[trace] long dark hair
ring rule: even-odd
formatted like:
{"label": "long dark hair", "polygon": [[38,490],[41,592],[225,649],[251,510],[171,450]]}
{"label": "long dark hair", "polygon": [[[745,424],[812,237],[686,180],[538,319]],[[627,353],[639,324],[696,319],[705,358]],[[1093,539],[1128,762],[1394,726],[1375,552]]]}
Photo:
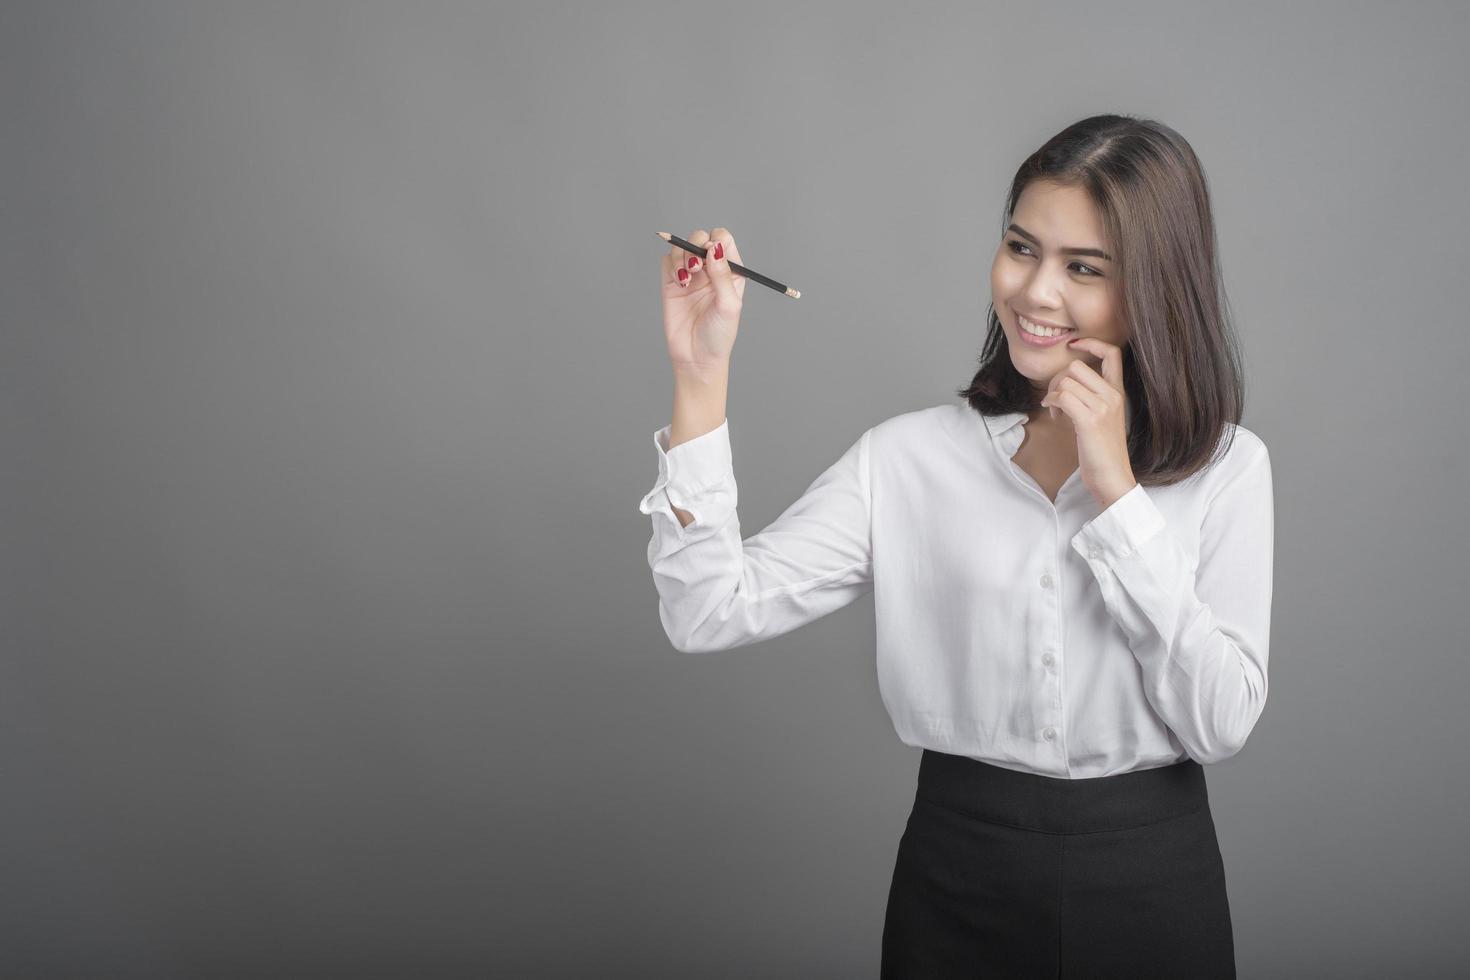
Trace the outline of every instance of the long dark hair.
{"label": "long dark hair", "polygon": [[[1128,452],[1135,479],[1142,485],[1166,485],[1181,481],[1206,467],[1232,424],[1239,424],[1244,398],[1240,351],[1227,312],[1207,183],[1200,163],[1189,143],[1173,129],[1154,120],[1107,113],[1083,119],[1063,129],[1022,162],[1014,177],[1000,226],[1007,229],[1024,187],[1039,178],[1085,190],[1098,209],[1121,282],[1121,314],[1131,331],[1123,353],[1124,384],[1130,410]],[[979,369],[961,395],[982,415],[1037,410],[1040,395],[1012,364],[1004,332],[991,302]]]}

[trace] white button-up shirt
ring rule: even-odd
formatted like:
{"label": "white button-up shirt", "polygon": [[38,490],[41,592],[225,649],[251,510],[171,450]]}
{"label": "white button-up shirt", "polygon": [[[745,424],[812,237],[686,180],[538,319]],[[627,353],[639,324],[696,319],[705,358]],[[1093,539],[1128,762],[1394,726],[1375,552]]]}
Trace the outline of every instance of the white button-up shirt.
{"label": "white button-up shirt", "polygon": [[[1266,704],[1274,526],[1271,470],[1266,445],[1240,425],[1208,467],[1172,487],[1134,487],[1102,512],[1075,470],[1052,499],[1012,459],[1024,439],[1024,412],[982,417],[963,400],[894,416],[867,430],[770,525],[742,541],[728,424],[666,451],[671,425],[655,431],[658,479],[639,507],[653,522],[648,552],[663,629],[676,650],[692,653],[729,649],[780,636],[873,592],[879,692],[902,742],[1053,778],[1092,778],[1193,760],[1210,764],[1239,752]],[[689,527],[681,527],[672,505],[694,514]]]}

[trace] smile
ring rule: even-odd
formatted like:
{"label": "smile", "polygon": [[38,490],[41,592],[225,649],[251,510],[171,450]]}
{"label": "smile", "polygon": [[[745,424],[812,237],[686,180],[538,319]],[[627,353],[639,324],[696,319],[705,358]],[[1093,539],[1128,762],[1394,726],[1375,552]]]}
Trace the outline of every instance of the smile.
{"label": "smile", "polygon": [[1022,331],[1037,337],[1047,338],[1061,336],[1075,332],[1075,328],[1056,328],[1035,323],[1023,315],[1018,314],[1018,320]]}

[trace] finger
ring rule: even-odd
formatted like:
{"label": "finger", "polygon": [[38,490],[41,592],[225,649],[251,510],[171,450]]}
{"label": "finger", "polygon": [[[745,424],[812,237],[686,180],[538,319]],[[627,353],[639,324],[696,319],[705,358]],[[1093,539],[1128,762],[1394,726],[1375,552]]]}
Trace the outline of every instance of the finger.
{"label": "finger", "polygon": [[[698,275],[704,263],[697,253],[689,251],[682,246],[672,245],[671,250],[672,262],[671,275],[677,277],[681,268],[688,274],[687,287],[692,289],[703,281]],[[709,234],[702,229],[694,229],[686,239],[692,246],[702,246]]]}
{"label": "finger", "polygon": [[[675,260],[675,267],[684,264],[688,257],[694,254],[686,250],[683,246],[670,243],[670,254]],[[703,241],[708,238],[708,234],[702,229],[695,229],[684,239],[694,245],[702,245]]]}
{"label": "finger", "polygon": [[1049,389],[1040,400],[1040,404],[1043,410],[1047,412],[1049,418],[1053,420],[1057,418],[1059,410],[1057,406],[1058,393],[1055,384],[1054,380]]}
{"label": "finger", "polygon": [[1124,390],[1122,359],[1122,349],[1117,345],[1091,337],[1079,337],[1072,340],[1069,347],[1074,350],[1083,350],[1101,359],[1101,377],[1110,385],[1120,391]]}
{"label": "finger", "polygon": [[[726,230],[726,237],[723,241],[725,250],[725,258],[727,262],[742,264],[738,247],[732,236]],[[747,283],[747,277],[738,273],[732,273],[732,279],[737,296],[742,297]]]}
{"label": "finger", "polygon": [[1105,395],[1101,392],[1094,391],[1074,377],[1064,376],[1058,384],[1056,391],[1058,397],[1065,395],[1075,399],[1077,404],[1089,414],[1102,414],[1106,408]]}
{"label": "finger", "polygon": [[[691,279],[691,286],[702,284],[706,261],[696,253],[684,252],[683,257],[684,266],[697,281]],[[709,235],[704,229],[696,229],[687,240],[692,244],[704,248],[709,239]]]}
{"label": "finger", "polygon": [[[709,233],[702,229],[694,229],[686,239],[692,246],[704,247],[709,238]],[[688,262],[690,258],[700,259],[698,253],[689,251],[678,247],[678,252],[685,267],[689,269]],[[700,264],[703,264],[701,259]]]}
{"label": "finger", "polygon": [[1046,397],[1052,396],[1058,393],[1060,383],[1068,376],[1066,370],[1064,370],[1052,376],[1049,381],[1047,391],[1043,398],[1043,402]]}
{"label": "finger", "polygon": [[1073,360],[1059,375],[1063,378],[1070,377],[1084,388],[1102,396],[1108,394],[1111,386],[1108,381],[1091,366],[1080,360]]}
{"label": "finger", "polygon": [[1049,412],[1052,419],[1056,419],[1061,415],[1067,415],[1075,418],[1080,404],[1070,391],[1058,388],[1048,393],[1042,402]]}
{"label": "finger", "polygon": [[[692,287],[694,280],[694,270],[689,268],[688,263],[695,255],[679,245],[671,243],[669,251],[664,260],[664,273],[665,279],[685,288]],[[686,240],[693,244],[699,244],[701,237],[707,234],[701,229],[696,229]],[[679,272],[682,268],[687,274],[681,284]]]}
{"label": "finger", "polygon": [[[713,231],[708,242],[705,265],[707,274],[712,282],[719,303],[728,307],[738,306],[744,291],[737,292],[734,282],[734,275],[728,265],[736,256],[733,238],[727,229],[718,226]],[[717,245],[723,247],[723,255],[717,252]]]}
{"label": "finger", "polygon": [[1064,376],[1060,374],[1052,377],[1048,385],[1048,389],[1040,400],[1041,406],[1047,410],[1050,419],[1054,420],[1058,417],[1059,411],[1056,404],[1056,400],[1059,393],[1058,385]]}

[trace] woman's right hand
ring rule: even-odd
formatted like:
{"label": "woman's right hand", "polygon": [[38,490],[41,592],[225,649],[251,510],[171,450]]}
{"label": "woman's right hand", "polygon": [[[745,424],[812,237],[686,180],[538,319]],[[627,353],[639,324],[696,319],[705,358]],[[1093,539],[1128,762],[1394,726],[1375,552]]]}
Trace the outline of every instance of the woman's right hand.
{"label": "woman's right hand", "polygon": [[[729,269],[730,261],[739,262],[739,252],[728,230],[717,226],[710,234],[699,228],[689,235],[687,241],[708,250],[704,259],[675,245],[662,259],[662,294],[664,326],[669,355],[675,371],[699,378],[708,378],[727,371],[737,331],[747,279]],[[722,257],[716,258],[717,245],[723,249]],[[688,273],[681,282],[680,269]]]}

